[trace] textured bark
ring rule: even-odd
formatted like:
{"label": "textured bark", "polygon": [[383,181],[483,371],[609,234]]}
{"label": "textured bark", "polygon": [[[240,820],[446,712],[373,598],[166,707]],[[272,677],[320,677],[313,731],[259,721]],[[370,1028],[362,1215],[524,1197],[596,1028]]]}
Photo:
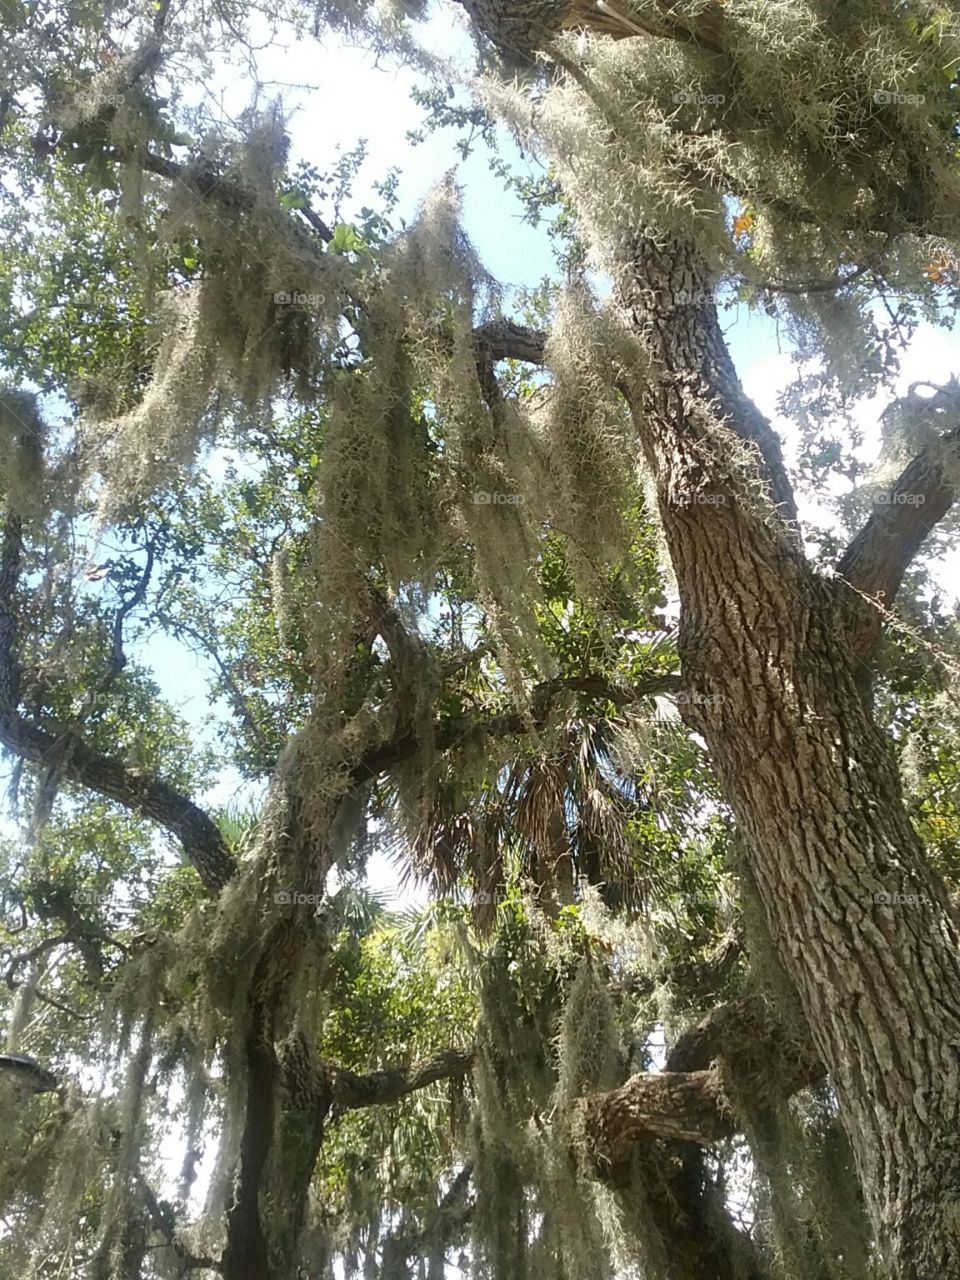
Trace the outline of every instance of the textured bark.
{"label": "textured bark", "polygon": [[320,1061],[309,1038],[296,1027],[280,1044],[275,1044],[277,1013],[283,1002],[270,954],[284,943],[279,937],[266,949],[251,988],[258,994],[251,1002],[250,1025],[245,1045],[246,1098],[245,1121],[235,1191],[227,1213],[228,1239],[220,1267],[225,1280],[290,1280],[298,1274],[300,1240],[305,1221],[309,1189],[328,1123],[349,1110],[394,1103],[440,1080],[460,1078],[471,1068],[473,1054],[452,1049],[408,1070],[399,1068],[360,1074],[332,1067]]}
{"label": "textured bark", "polygon": [[709,297],[710,283],[691,246],[643,238],[619,275],[618,301],[661,376],[628,389],[642,447],[656,479],[659,503],[681,596],[680,652],[687,688],[707,697],[684,704],[684,719],[705,738],[743,835],[746,855],[782,965],[795,986],[815,1045],[835,1086],[873,1221],[893,1280],[927,1280],[960,1273],[960,957],[960,933],[943,885],[930,868],[904,811],[895,759],[861,694],[840,585],[818,577],[804,560],[792,531],[775,513],[776,494],[765,496],[723,464],[741,441],[761,443],[769,429],[740,388],[711,303],[672,304],[677,297]]}
{"label": "textured bark", "polygon": [[762,1106],[788,1098],[798,1089],[822,1079],[826,1071],[806,1036],[800,1034],[764,994],[751,993],[716,1007],[680,1036],[667,1055],[666,1069],[673,1072],[705,1070],[718,1060],[723,1062],[726,1075],[739,1078]]}
{"label": "textured bark", "polygon": [[707,1145],[730,1135],[734,1127],[730,1119],[722,1114],[720,1081],[712,1070],[679,1073],[667,1072],[637,1074],[617,1089],[591,1097],[586,1105],[586,1128],[599,1150],[614,1152],[623,1144],[656,1137]]}
{"label": "textured bark", "polygon": [[722,53],[724,48],[721,38],[724,16],[720,0],[702,7],[694,16],[678,16],[675,5],[667,3],[640,7],[628,0],[475,0],[460,0],[480,32],[500,48],[510,53],[528,56],[547,47],[561,31],[585,31],[619,40],[640,36],[674,41],[705,52]]}
{"label": "textured bark", "polygon": [[227,1206],[227,1240],[222,1262],[223,1280],[296,1280],[301,1235],[311,1181],[331,1100],[329,1082],[316,1057],[312,1039],[301,1029],[300,1006],[305,988],[322,989],[327,977],[328,940],[311,903],[276,904],[277,885],[301,885],[315,893],[329,866],[329,849],[320,829],[307,822],[301,780],[288,760],[277,771],[261,815],[260,841],[248,877],[250,931],[244,946],[237,948],[235,983],[242,984],[247,973],[245,1039],[232,1050],[231,1058],[242,1063],[246,1092],[238,1165],[232,1203]]}
{"label": "textured bark", "polygon": [[260,1199],[264,1171],[271,1151],[280,1079],[279,1066],[273,1044],[273,1015],[268,1002],[256,996],[251,1002],[244,1052],[246,1080],[245,1120],[240,1149],[240,1160],[234,1197],[227,1210],[227,1239],[221,1265],[223,1280],[269,1280],[276,1274],[271,1267]]}
{"label": "textured bark", "polygon": [[449,1050],[410,1070],[398,1069],[378,1071],[360,1074],[345,1070],[335,1071],[333,1085],[333,1104],[338,1112],[378,1105],[387,1105],[400,1100],[421,1089],[439,1081],[460,1078],[467,1074],[473,1062],[473,1053],[468,1051]]}
{"label": "textured bark", "polygon": [[[636,1074],[617,1089],[588,1097],[585,1104],[585,1129],[600,1165],[614,1166],[627,1158],[630,1145],[659,1138],[708,1145],[733,1135],[741,1127],[737,1104],[744,1099],[752,1110],[773,1107],[824,1077],[824,1066],[807,1041],[796,1036],[761,996],[748,996],[718,1007],[678,1040],[668,1056],[665,1072]],[[730,1081],[734,1098],[725,1097],[725,1081]]]}
{"label": "textured bark", "polygon": [[[943,433],[938,441],[911,461],[883,501],[878,501],[870,518],[851,543],[838,565],[838,572],[856,591],[887,604],[894,598],[904,575],[918,549],[931,530],[947,513],[956,498],[955,476],[960,455],[960,426]],[[860,655],[867,656],[880,636],[884,614],[863,599],[853,603],[858,619],[851,637],[854,650]],[[955,390],[950,398],[954,419],[960,418],[960,395]]]}
{"label": "textured bark", "polygon": [[316,1057],[315,1047],[297,1024],[290,995],[293,980],[310,946],[301,921],[289,919],[277,922],[260,943],[260,953],[250,981],[245,1037],[242,1046],[242,1068],[246,1085],[242,1132],[235,1183],[227,1212],[227,1238],[221,1264],[223,1280],[292,1280],[298,1273],[299,1250],[312,1177],[321,1146],[332,1099],[328,1077]]}

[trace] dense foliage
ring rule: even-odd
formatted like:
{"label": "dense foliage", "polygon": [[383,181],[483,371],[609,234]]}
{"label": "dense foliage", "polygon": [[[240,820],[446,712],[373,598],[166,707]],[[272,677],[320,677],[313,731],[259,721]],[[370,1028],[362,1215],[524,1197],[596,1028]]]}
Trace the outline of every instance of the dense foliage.
{"label": "dense foliage", "polygon": [[[929,4],[745,2],[626,6],[639,28],[558,32],[541,60],[491,29],[498,6],[471,5],[484,74],[476,81],[418,48],[425,6],[181,4],[10,3],[2,4],[0,248],[0,725],[12,818],[0,847],[0,1003],[7,1047],[57,1071],[56,1090],[0,1069],[0,1271],[11,1276],[139,1280],[193,1274],[252,1280],[331,1276],[603,1279],[629,1275],[868,1280],[886,1273],[832,1089],[810,1045],[705,739],[685,721],[714,698],[682,682],[662,480],[636,443],[629,388],[657,373],[593,269],[616,276],[634,219],[695,242],[715,284],[706,304],[752,307],[787,326],[803,363],[785,401],[799,432],[798,491],[813,493],[829,471],[851,481],[813,551],[828,566],[905,461],[956,427],[958,386],[895,400],[896,355],[921,322],[946,323],[958,300],[960,36],[956,15]],[[180,86],[253,47],[269,24],[305,40],[333,29],[416,62],[430,78],[426,125],[492,132],[501,116],[545,159],[542,185],[512,177],[533,218],[553,206],[563,269],[517,315],[464,236],[452,178],[401,226],[390,180],[358,217],[342,218],[363,152],[291,164],[280,108],[251,111],[230,128],[182,99]],[[960,873],[956,619],[930,586],[929,555],[951,544],[946,521],[914,566],[873,664],[873,713],[896,747],[911,820],[953,895]],[[602,1097],[664,1066],[723,1098],[700,1129],[652,1109],[627,1140],[608,1141]],[[702,472],[722,477],[701,510],[733,488],[762,521],[776,514],[752,453],[702,428]],[[209,720],[184,717],[156,670],[174,652],[200,654],[209,676]],[[421,911],[390,912],[364,884],[374,850],[431,891]],[[850,417],[857,396],[887,396],[885,470],[866,474]],[[245,803],[207,813],[202,797],[227,776],[242,781]],[[702,1028],[725,1009],[733,1020],[714,1043]]]}

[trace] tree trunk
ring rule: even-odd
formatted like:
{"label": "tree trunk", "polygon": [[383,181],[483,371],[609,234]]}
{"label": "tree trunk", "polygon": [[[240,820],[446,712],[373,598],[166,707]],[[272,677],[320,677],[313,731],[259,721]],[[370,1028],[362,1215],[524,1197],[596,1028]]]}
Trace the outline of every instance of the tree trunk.
{"label": "tree trunk", "polygon": [[295,1280],[311,1181],[323,1139],[325,1122],[332,1100],[329,1080],[315,1053],[316,1028],[301,1020],[299,1002],[305,991],[319,991],[325,982],[328,943],[323,928],[316,922],[312,901],[275,904],[277,899],[289,899],[291,889],[319,900],[329,860],[325,840],[305,821],[302,789],[296,772],[281,768],[276,776],[261,820],[261,844],[246,883],[251,919],[248,945],[235,943],[233,982],[246,985],[245,1020],[231,1029],[238,1040],[230,1057],[246,1081],[243,1122],[235,1181],[227,1209],[227,1236],[221,1264],[222,1280]]}
{"label": "tree trunk", "polygon": [[[743,836],[748,861],[780,960],[796,988],[813,1042],[830,1072],[862,1180],[867,1204],[892,1280],[932,1280],[960,1274],[960,933],[943,884],[931,869],[904,810],[894,753],[873,720],[862,690],[864,669],[852,643],[850,592],[841,582],[820,577],[805,561],[789,517],[792,510],[773,435],[740,386],[721,335],[707,276],[690,245],[642,239],[618,276],[618,302],[654,365],[654,375],[630,380],[627,391],[645,456],[652,470],[681,599],[680,651],[688,699],[682,707],[685,722],[704,737]],[[754,477],[727,460],[752,453]]]}

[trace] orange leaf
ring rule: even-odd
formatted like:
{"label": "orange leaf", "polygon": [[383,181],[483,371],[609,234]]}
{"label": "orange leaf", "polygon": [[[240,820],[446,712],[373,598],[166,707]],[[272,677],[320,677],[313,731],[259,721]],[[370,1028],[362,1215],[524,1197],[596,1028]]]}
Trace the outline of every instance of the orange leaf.
{"label": "orange leaf", "polygon": [[948,283],[950,273],[956,269],[957,263],[947,251],[941,251],[925,266],[923,274],[927,279],[936,284]]}

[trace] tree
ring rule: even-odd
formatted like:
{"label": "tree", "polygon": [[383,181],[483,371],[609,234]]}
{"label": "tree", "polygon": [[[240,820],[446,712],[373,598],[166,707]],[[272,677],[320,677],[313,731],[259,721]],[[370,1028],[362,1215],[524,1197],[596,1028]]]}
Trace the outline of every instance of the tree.
{"label": "tree", "polygon": [[[842,434],[851,398],[891,384],[903,335],[958,300],[958,27],[955,14],[929,5],[728,3],[522,6],[468,3],[487,70],[467,105],[443,92],[443,71],[416,49],[416,22],[344,2],[284,17],[342,27],[423,63],[437,78],[435,122],[508,120],[549,165],[544,187],[573,231],[567,278],[511,318],[461,231],[453,183],[434,192],[412,227],[394,230],[389,186],[355,226],[336,215],[352,166],[290,169],[280,113],[252,113],[231,132],[180,110],[175,79],[184,59],[244,43],[243,16],[160,4],[151,15],[11,8],[2,141],[16,181],[5,197],[5,367],[16,384],[0,401],[6,500],[0,562],[0,733],[32,811],[29,855],[7,854],[8,1049],[114,1071],[118,1089],[34,1096],[11,1129],[2,1178],[10,1266],[101,1277],[208,1272],[239,1280],[330,1274],[336,1255],[372,1274],[441,1276],[452,1250],[465,1249],[478,1275],[830,1276],[925,1280],[960,1273],[960,1008],[950,674],[950,626],[908,573],[956,493],[958,384],[890,403],[890,480],[848,502],[849,545],[807,553],[779,439],[743,391],[724,340],[719,308],[734,295],[787,324],[807,365],[790,402],[805,439],[801,465],[863,478]],[[253,823],[219,821],[193,799],[212,765],[126,650],[132,625],[163,628],[209,655],[233,714],[234,762],[268,791]],[[356,893],[372,830],[452,901],[405,930]],[[187,1156],[179,1200],[156,1190],[157,1143],[184,1116]],[[220,1139],[206,1212],[196,1217],[187,1195],[205,1132]],[[192,467],[210,441],[244,459],[216,484]],[[670,1008],[666,1071],[650,1072],[646,1036]],[[56,430],[31,392],[66,397],[68,420]],[[67,1211],[57,1232],[43,1199],[51,1169]],[[178,841],[186,867],[170,866],[148,823]],[[676,636],[663,615],[668,571],[680,598]],[[730,1180],[739,1169],[750,1212],[738,1223]],[[650,714],[670,694],[687,732]],[[899,592],[918,619],[904,630],[891,612]],[[109,532],[111,558],[93,570],[87,556]],[[590,288],[589,264],[613,282],[604,301]]]}

